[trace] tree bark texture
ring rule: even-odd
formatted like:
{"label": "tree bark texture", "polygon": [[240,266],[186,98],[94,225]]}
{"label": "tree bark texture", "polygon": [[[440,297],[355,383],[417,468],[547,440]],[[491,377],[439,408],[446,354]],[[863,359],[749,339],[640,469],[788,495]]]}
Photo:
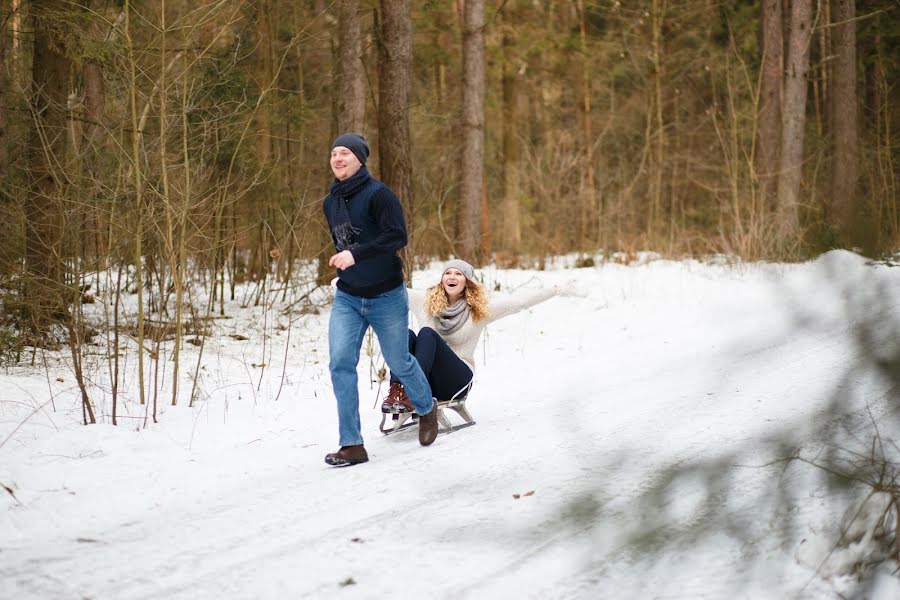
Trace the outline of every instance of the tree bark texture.
{"label": "tree bark texture", "polygon": [[[581,143],[583,155],[583,162],[581,167],[580,198],[579,216],[577,225],[576,246],[579,250],[589,249],[591,242],[590,237],[597,219],[596,213],[597,199],[594,166],[594,156],[593,147],[595,142],[593,132],[593,120],[591,110],[591,58],[587,43],[587,19],[584,0],[577,0],[581,57],[581,75],[579,79],[581,91],[580,106]],[[662,114],[661,106],[657,113],[661,119]],[[661,124],[658,135],[663,136]]]}
{"label": "tree bark texture", "polygon": [[778,221],[780,228],[780,242],[790,245],[795,242],[799,232],[800,189],[802,176],[807,97],[812,8],[810,0],[791,0],[791,11],[782,112],[782,134],[778,190]]}
{"label": "tree bark texture", "polygon": [[504,31],[502,37],[503,59],[502,92],[503,109],[502,130],[503,189],[501,242],[502,250],[514,254],[519,253],[521,241],[520,197],[521,191],[520,172],[521,150],[519,142],[519,106],[521,93],[520,68],[514,50],[513,29],[514,21],[507,11],[505,18]]}
{"label": "tree bark texture", "polygon": [[270,99],[273,93],[274,81],[274,56],[272,16],[273,8],[271,0],[256,0],[256,22],[258,65],[257,81],[259,93],[267,96],[259,105],[256,117],[256,144],[257,156],[260,166],[264,169],[269,168],[272,156],[272,104]]}
{"label": "tree bark texture", "polygon": [[653,82],[654,96],[651,104],[653,111],[652,120],[655,126],[654,138],[654,159],[652,163],[651,204],[648,219],[648,237],[653,238],[656,226],[662,215],[663,179],[666,140],[665,135],[665,123],[663,113],[663,59],[664,55],[663,24],[666,17],[667,3],[663,0],[652,0],[651,5],[652,51],[651,56],[653,67]]}
{"label": "tree bark texture", "polygon": [[464,259],[474,264],[480,264],[483,258],[479,256],[480,236],[480,204],[483,174],[484,138],[485,59],[484,14],[484,0],[466,0],[463,12],[462,34],[463,68],[462,109],[462,153],[461,157],[459,217],[460,239],[458,249]]}
{"label": "tree bark texture", "polygon": [[101,132],[101,122],[105,104],[105,96],[102,66],[97,62],[92,60],[86,63],[83,67],[82,73],[84,82],[84,107],[86,123],[84,124],[81,143],[82,151],[89,150],[91,146],[95,144]]}
{"label": "tree bark texture", "polygon": [[338,78],[337,119],[339,133],[354,132],[362,133],[364,129],[365,107],[365,87],[362,57],[362,41],[357,0],[342,0],[338,7],[338,37],[339,49],[337,71]]}
{"label": "tree bark texture", "polygon": [[832,15],[835,23],[832,40],[834,51],[831,96],[831,110],[832,156],[830,209],[832,220],[839,232],[840,241],[845,244],[853,244],[852,227],[853,214],[859,214],[856,199],[859,151],[858,144],[857,56],[855,12],[855,0],[833,0]]}
{"label": "tree bark texture", "polygon": [[761,51],[762,55],[757,120],[758,142],[757,168],[760,196],[769,211],[775,209],[779,161],[779,154],[781,119],[781,98],[784,73],[782,0],[762,0],[761,5]]}
{"label": "tree bark texture", "polygon": [[8,142],[7,125],[8,121],[6,112],[9,101],[7,96],[7,92],[9,85],[7,74],[6,52],[8,31],[8,14],[6,2],[1,5],[3,9],[0,13],[0,173],[7,173],[8,165]]}
{"label": "tree bark texture", "polygon": [[61,201],[68,143],[67,128],[67,99],[70,86],[71,61],[65,53],[65,35],[62,29],[60,15],[66,4],[63,0],[46,0],[32,3],[31,9],[34,31],[34,48],[32,70],[32,103],[33,118],[27,151],[30,175],[29,190],[25,199],[26,234],[26,262],[27,278],[26,299],[34,308],[36,326],[41,327],[51,316],[50,312],[60,307],[61,255],[62,238]]}
{"label": "tree bark texture", "polygon": [[381,0],[381,36],[379,68],[379,163],[381,180],[393,190],[400,200],[406,214],[408,228],[412,227],[414,215],[414,204],[412,192],[412,174],[409,121],[409,103],[412,60],[412,25],[408,0]]}

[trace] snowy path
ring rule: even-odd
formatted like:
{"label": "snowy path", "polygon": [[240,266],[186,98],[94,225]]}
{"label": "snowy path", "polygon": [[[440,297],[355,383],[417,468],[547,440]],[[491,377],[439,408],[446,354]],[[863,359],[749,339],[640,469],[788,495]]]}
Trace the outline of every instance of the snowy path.
{"label": "snowy path", "polygon": [[[321,458],[334,448],[334,419],[325,366],[305,364],[304,381],[318,381],[317,398],[291,387],[292,400],[235,403],[225,415],[219,405],[201,419],[186,408],[170,409],[157,433],[73,430],[34,434],[34,442],[0,449],[17,462],[0,468],[0,483],[15,482],[22,505],[0,505],[0,598],[374,598],[396,593],[403,597],[466,598],[745,598],[828,597],[835,589],[796,558],[800,542],[830,532],[841,511],[828,503],[815,470],[763,465],[778,457],[774,440],[786,433],[796,445],[814,445],[825,426],[840,422],[863,434],[867,406],[885,425],[898,423],[898,389],[869,371],[849,369],[863,360],[838,292],[802,304],[816,326],[795,327],[796,315],[777,310],[789,294],[772,293],[822,277],[822,264],[798,268],[773,288],[771,273],[667,264],[637,269],[609,267],[578,274],[590,297],[556,299],[491,327],[470,406],[479,425],[440,437],[431,448],[419,448],[414,429],[385,438],[376,431],[381,415],[370,407],[375,392],[362,385],[362,414],[370,463],[347,469],[328,469]],[[878,272],[894,295],[878,318],[900,322],[900,280],[895,270]],[[853,382],[841,414],[824,413],[835,390]],[[527,282],[529,275],[506,271],[496,276]],[[547,280],[568,278],[572,271],[541,274]],[[845,268],[868,269],[839,254]]]}

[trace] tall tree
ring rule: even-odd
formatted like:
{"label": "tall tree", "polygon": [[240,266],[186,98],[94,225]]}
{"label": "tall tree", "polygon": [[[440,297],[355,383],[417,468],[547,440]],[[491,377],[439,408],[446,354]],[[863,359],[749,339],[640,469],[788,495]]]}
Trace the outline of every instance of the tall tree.
{"label": "tall tree", "polygon": [[[654,229],[662,213],[663,177],[665,158],[666,134],[663,110],[664,60],[664,50],[663,27],[666,19],[667,5],[666,0],[651,0],[650,16],[652,40],[650,55],[653,69],[653,88],[654,94],[652,102],[648,103],[648,107],[652,107],[652,116],[648,111],[648,135],[652,128],[654,132],[652,137],[655,142],[652,162],[651,203],[648,220],[648,236],[653,239]],[[647,143],[651,142],[648,137]]]}
{"label": "tall tree", "polygon": [[43,327],[61,306],[61,269],[62,247],[61,197],[64,186],[67,149],[67,101],[70,84],[71,61],[66,52],[67,36],[63,26],[63,12],[68,3],[64,0],[46,0],[30,4],[34,38],[31,103],[32,107],[32,124],[27,151],[30,179],[25,201],[26,233],[26,299],[34,309],[34,326]]}
{"label": "tall tree", "polygon": [[257,41],[257,54],[255,64],[259,93],[266,96],[259,105],[256,117],[256,143],[257,157],[261,167],[265,169],[270,167],[269,163],[272,155],[272,100],[275,72],[274,64],[273,21],[273,5],[271,0],[256,0],[255,22]]}
{"label": "tall tree", "polygon": [[786,248],[794,244],[799,233],[800,188],[802,176],[808,83],[807,78],[810,50],[812,9],[811,0],[791,0],[787,56],[782,108],[782,133],[778,187],[778,220],[782,247]]}
{"label": "tall tree", "polygon": [[[408,0],[381,0],[381,20],[379,54],[379,109],[378,113],[379,133],[378,143],[379,153],[380,177],[397,195],[406,212],[408,226],[412,227],[414,220],[414,201],[413,197],[409,118],[409,103],[412,61],[412,25]],[[405,267],[408,271],[412,266],[407,245]],[[409,232],[412,240],[413,230]]]}
{"label": "tall tree", "polygon": [[778,160],[781,120],[781,93],[784,74],[783,55],[784,40],[783,33],[782,0],[763,0],[760,5],[762,26],[760,39],[762,56],[757,116],[758,144],[757,169],[760,195],[767,208],[771,211],[776,206],[777,174],[779,165]]}
{"label": "tall tree", "polygon": [[502,53],[502,164],[503,196],[502,207],[503,219],[501,235],[501,245],[503,250],[513,254],[520,251],[521,235],[520,198],[521,194],[520,167],[521,158],[519,114],[523,67],[516,51],[515,37],[516,18],[515,1],[506,4],[503,9]]}
{"label": "tall tree", "polygon": [[458,251],[470,262],[481,263],[484,258],[480,256],[480,230],[484,148],[485,55],[484,16],[484,0],[466,0],[464,4],[462,26],[463,61],[462,86],[462,145],[458,217],[460,244]]}
{"label": "tall tree", "polygon": [[858,178],[858,133],[857,60],[855,10],[855,0],[833,0],[832,16],[834,20],[833,37],[833,67],[830,108],[832,143],[831,193],[830,209],[831,217],[839,232],[839,241],[844,245],[859,241],[853,240],[851,220],[856,202],[856,189]]}
{"label": "tall tree", "polygon": [[358,1],[342,0],[338,7],[338,40],[339,48],[337,70],[338,83],[337,106],[337,115],[338,131],[342,133],[347,131],[362,132],[364,128],[365,110],[365,101],[364,68],[362,58],[362,40],[358,7]]}
{"label": "tall tree", "polygon": [[8,101],[6,95],[6,91],[8,87],[6,56],[8,22],[11,15],[11,11],[7,9],[6,2],[2,2],[0,13],[0,172],[6,173],[8,168],[8,154],[7,147],[8,143],[7,134],[7,120],[6,105]]}
{"label": "tall tree", "polygon": [[[593,118],[591,112],[591,98],[592,94],[591,77],[591,54],[588,49],[587,36],[587,17],[584,0],[576,0],[579,23],[579,47],[581,54],[581,72],[578,78],[581,95],[579,106],[582,158],[580,190],[580,206],[576,242],[579,250],[587,250],[590,236],[595,229],[597,213],[597,196],[594,167],[594,151]],[[658,133],[662,137],[662,128]],[[660,108],[659,113],[661,119],[662,112]]]}

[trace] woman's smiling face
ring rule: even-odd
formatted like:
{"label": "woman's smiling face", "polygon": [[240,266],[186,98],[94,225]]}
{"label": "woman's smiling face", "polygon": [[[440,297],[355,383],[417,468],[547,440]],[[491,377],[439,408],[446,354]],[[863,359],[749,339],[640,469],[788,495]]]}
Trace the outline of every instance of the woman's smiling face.
{"label": "woman's smiling face", "polygon": [[455,268],[449,268],[444,273],[441,280],[442,286],[447,295],[452,298],[458,298],[464,293],[466,285],[466,278],[460,270]]}

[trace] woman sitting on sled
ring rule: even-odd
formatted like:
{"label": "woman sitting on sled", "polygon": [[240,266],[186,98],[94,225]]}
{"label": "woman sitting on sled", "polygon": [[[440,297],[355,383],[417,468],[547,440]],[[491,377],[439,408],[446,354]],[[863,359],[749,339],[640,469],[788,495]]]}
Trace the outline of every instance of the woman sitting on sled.
{"label": "woman sitting on sled", "polygon": [[[474,352],[481,335],[487,324],[513,314],[568,291],[557,286],[550,288],[522,293],[514,297],[497,298],[489,301],[485,289],[474,280],[474,268],[468,263],[457,259],[445,264],[440,282],[425,291],[408,289],[409,307],[420,327],[418,333],[409,330],[409,349],[420,365],[430,384],[433,396],[439,400],[454,400],[464,398],[471,386],[474,374]],[[414,410],[401,384],[392,374],[389,391],[382,405],[382,412],[410,412]]]}

